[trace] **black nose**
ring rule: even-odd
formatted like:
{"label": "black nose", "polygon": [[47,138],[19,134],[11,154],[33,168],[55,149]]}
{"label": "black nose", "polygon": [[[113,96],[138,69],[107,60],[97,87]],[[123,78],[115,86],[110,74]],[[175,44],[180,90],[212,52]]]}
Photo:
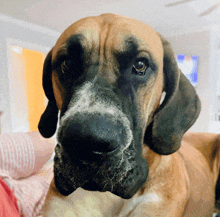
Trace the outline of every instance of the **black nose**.
{"label": "black nose", "polygon": [[121,120],[117,120],[110,114],[104,114],[106,115],[95,113],[93,114],[81,112],[83,113],[78,113],[73,116],[68,118],[64,121],[62,130],[59,136],[59,140],[63,147],[73,158],[85,159],[89,160],[90,159],[100,158],[100,156],[119,151],[121,146],[125,143],[126,139],[126,135],[125,128]]}

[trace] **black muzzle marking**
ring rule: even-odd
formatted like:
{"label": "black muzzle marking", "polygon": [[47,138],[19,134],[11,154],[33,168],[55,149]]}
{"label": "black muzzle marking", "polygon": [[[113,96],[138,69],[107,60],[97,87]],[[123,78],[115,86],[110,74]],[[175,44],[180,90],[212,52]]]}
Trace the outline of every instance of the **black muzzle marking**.
{"label": "black muzzle marking", "polygon": [[[143,130],[137,128],[136,120],[130,115],[135,113],[135,105],[130,105],[131,112],[127,107],[125,112],[123,103],[118,103],[119,96],[108,88],[97,85],[91,82],[87,82],[76,92],[70,101],[66,111],[61,118],[60,125],[58,132],[58,144],[56,148],[55,164],[54,169],[56,186],[59,192],[64,195],[68,195],[79,187],[89,190],[104,191],[109,191],[123,198],[128,198],[132,197],[147,179],[148,171],[148,163],[142,158],[141,147],[141,141]],[[124,99],[124,103],[128,105],[126,99]]]}

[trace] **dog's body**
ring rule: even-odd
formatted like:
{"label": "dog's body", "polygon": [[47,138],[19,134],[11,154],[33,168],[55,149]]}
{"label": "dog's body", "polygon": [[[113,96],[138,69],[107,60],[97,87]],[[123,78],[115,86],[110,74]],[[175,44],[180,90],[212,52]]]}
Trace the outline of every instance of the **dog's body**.
{"label": "dog's body", "polygon": [[[46,95],[49,100],[48,105],[39,123],[39,130],[43,136],[49,137],[55,134],[58,110],[60,110],[60,119],[57,138],[58,142],[55,151],[54,177],[46,201],[44,209],[44,216],[183,216],[211,216],[214,204],[214,189],[218,171],[216,148],[212,142],[217,138],[213,135],[207,140],[211,144],[205,148],[201,143],[184,141],[180,150],[182,136],[195,121],[200,113],[200,102],[193,87],[178,68],[172,48],[166,40],[150,27],[136,20],[111,14],[106,14],[95,17],[85,18],[71,25],[61,36],[47,57],[44,66],[43,85]],[[160,103],[163,91],[167,93],[162,103]]]}
{"label": "dog's body", "polygon": [[55,188],[52,181],[46,201],[44,209],[45,216],[64,216],[79,217],[83,216],[94,217],[114,217],[149,216],[186,217],[211,217],[213,213],[215,201],[215,185],[219,171],[219,158],[220,138],[218,134],[200,133],[193,133],[189,132],[184,135],[181,148],[176,152],[170,155],[166,156],[159,155],[154,153],[150,153],[152,164],[149,165],[149,179],[137,193],[137,194],[127,201],[108,192],[96,192],[86,191],[80,188],[68,197],[61,196]]}

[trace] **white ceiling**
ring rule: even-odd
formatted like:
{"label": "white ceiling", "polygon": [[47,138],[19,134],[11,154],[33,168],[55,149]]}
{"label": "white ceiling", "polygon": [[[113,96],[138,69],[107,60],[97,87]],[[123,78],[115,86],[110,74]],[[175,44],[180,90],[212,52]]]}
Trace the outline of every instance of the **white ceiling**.
{"label": "white ceiling", "polygon": [[189,28],[193,29],[194,28],[198,29],[213,24],[220,24],[220,7],[207,16],[199,17],[198,15],[209,8],[214,4],[220,2],[220,0],[192,0],[189,2],[184,4],[180,4],[174,7],[165,7],[165,5],[173,2],[182,1],[180,0],[102,0],[36,0],[0,0],[0,13],[25,21],[49,28],[56,31],[61,32],[71,24],[79,19],[84,17],[108,12],[115,13],[135,18],[150,25],[162,34],[167,35],[176,31]]}

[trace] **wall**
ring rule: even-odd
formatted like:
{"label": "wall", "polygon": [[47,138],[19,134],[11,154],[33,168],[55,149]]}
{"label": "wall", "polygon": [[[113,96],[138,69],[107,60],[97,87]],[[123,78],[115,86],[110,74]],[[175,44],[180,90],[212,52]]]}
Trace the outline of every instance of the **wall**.
{"label": "wall", "polygon": [[34,50],[42,52],[48,52],[54,44],[58,38],[61,33],[54,31],[35,25],[31,24],[8,17],[4,15],[0,14],[0,75],[0,111],[4,111],[1,118],[1,133],[5,133],[15,131],[13,127],[13,122],[12,118],[13,111],[10,94],[11,95],[10,89],[14,86],[10,84],[10,63],[8,58],[9,54],[8,45],[20,46],[25,48]]}
{"label": "wall", "polygon": [[[214,51],[216,38],[216,31],[211,28],[195,32],[178,32],[174,35],[165,36],[172,45],[176,54],[195,55],[199,55],[198,76],[198,85],[196,86],[196,90],[202,102],[202,110],[198,119],[194,125],[190,130],[200,132],[220,132],[220,127],[219,122],[216,121],[216,114],[220,113],[220,102],[215,100],[220,99],[218,92],[220,92],[218,88],[219,76],[216,56]],[[21,46],[29,49],[38,50],[42,52],[48,51],[53,46],[60,34],[61,33],[44,28],[8,17],[0,14],[0,94],[0,111],[3,110],[1,129],[2,133],[11,132],[14,130],[12,124],[12,112],[13,114],[10,98],[10,89],[9,72],[10,66],[7,58],[8,54],[7,47],[9,45],[21,45]]]}
{"label": "wall", "polygon": [[210,102],[210,114],[209,131],[212,132],[219,133],[220,131],[220,26],[216,25],[212,27],[211,32],[210,49],[211,47],[210,67],[210,77],[209,75],[210,88],[209,88],[211,93]]}
{"label": "wall", "polygon": [[213,66],[217,63],[217,59],[215,59],[214,51],[212,46],[213,40],[213,28],[211,27],[208,29],[195,32],[184,33],[180,35],[175,35],[167,37],[168,41],[172,44],[175,54],[195,55],[199,55],[198,72],[198,85],[196,86],[196,90],[201,100],[202,106],[201,112],[199,117],[194,125],[190,129],[191,131],[202,132],[214,132],[219,133],[220,131],[217,127],[219,124],[216,120],[216,113],[218,110],[218,106],[216,102],[217,98],[216,91],[218,84],[218,78],[220,73],[216,73],[216,67]]}

